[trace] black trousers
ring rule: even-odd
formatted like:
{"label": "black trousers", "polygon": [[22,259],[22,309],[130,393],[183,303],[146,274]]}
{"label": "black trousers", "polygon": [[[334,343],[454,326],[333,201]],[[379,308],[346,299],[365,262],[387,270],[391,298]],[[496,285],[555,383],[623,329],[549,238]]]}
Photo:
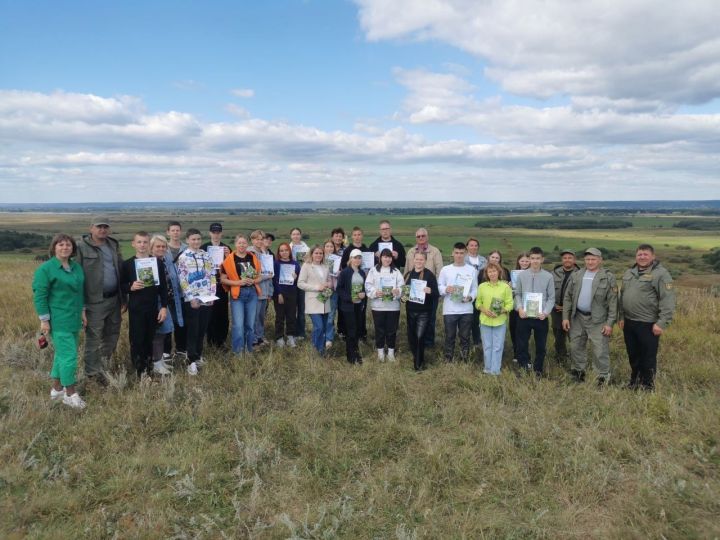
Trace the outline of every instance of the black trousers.
{"label": "black trousers", "polygon": [[197,308],[192,308],[189,302],[183,302],[183,314],[187,336],[187,357],[188,364],[197,360],[202,356],[203,350],[203,345],[212,307],[203,305]]}
{"label": "black trousers", "polygon": [[150,373],[152,369],[153,341],[158,323],[157,322],[158,311],[155,309],[148,310],[138,309],[139,310],[131,309],[128,315],[130,350],[132,363],[139,377],[144,372]]}
{"label": "black trousers", "polygon": [[533,365],[534,371],[538,374],[542,374],[544,366],[544,361],[546,353],[546,346],[549,329],[548,319],[541,320],[536,318],[527,318],[523,319],[518,317],[516,332],[516,336],[518,348],[518,363],[520,367],[526,368],[530,365],[529,342],[531,334],[534,333],[535,345],[535,357]]}
{"label": "black trousers", "polygon": [[559,360],[567,358],[568,354],[567,346],[568,340],[568,335],[562,328],[562,313],[554,310],[554,307],[551,314],[552,322],[552,326],[554,338],[554,350]]}
{"label": "black trousers", "polygon": [[377,350],[386,347],[389,349],[396,349],[396,336],[399,323],[400,311],[384,311],[372,310],[373,319],[375,330],[375,343]]}
{"label": "black trousers", "polygon": [[513,358],[516,359],[518,358],[518,351],[516,334],[517,324],[519,317],[518,313],[513,309],[509,314],[509,329],[513,350]]}
{"label": "black trousers", "polygon": [[473,313],[465,313],[463,314],[447,314],[443,316],[445,331],[444,356],[446,361],[451,362],[454,357],[454,353],[456,337],[459,337],[461,358],[466,361],[470,355],[471,328],[473,319]]}
{"label": "black trousers", "polygon": [[218,286],[219,291],[215,292],[219,299],[214,302],[210,309],[210,315],[206,334],[208,344],[212,346],[219,347],[225,346],[229,329],[229,311],[228,294],[223,287]]}
{"label": "black trousers", "polygon": [[285,336],[296,336],[297,297],[298,298],[297,289],[290,293],[283,294],[283,304],[278,303],[278,294],[274,295],[273,300],[275,312],[275,337],[279,339]]}
{"label": "black trousers", "polygon": [[477,346],[481,344],[480,325],[480,313],[473,304],[473,323],[471,329],[472,337],[472,341],[473,345]]}
{"label": "black trousers", "polygon": [[433,347],[435,343],[436,328],[437,312],[439,301],[439,297],[433,297],[431,300],[431,308],[427,324],[427,328],[424,339],[425,347]]}
{"label": "black trousers", "polygon": [[407,326],[409,347],[413,356],[414,368],[417,371],[423,369],[424,365],[425,340],[425,336],[428,329],[431,313],[427,311],[416,311],[406,310],[407,320]]}
{"label": "black trousers", "polygon": [[654,388],[654,380],[657,367],[657,355],[659,344],[659,336],[655,336],[652,331],[654,323],[634,321],[625,319],[623,331],[624,339],[631,369],[630,387]]}
{"label": "black trousers", "polygon": [[364,319],[363,302],[352,305],[352,311],[344,309],[338,312],[342,313],[345,326],[346,357],[348,362],[353,363],[362,363],[362,359],[359,348],[359,335],[361,318]]}

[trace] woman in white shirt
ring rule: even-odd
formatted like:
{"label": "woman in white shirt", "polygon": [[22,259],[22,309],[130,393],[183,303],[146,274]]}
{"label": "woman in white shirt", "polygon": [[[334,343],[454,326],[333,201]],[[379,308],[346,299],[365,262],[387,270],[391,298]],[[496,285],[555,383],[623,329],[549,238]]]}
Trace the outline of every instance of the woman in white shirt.
{"label": "woman in white shirt", "polygon": [[309,314],[313,325],[312,336],[312,344],[319,353],[324,354],[325,350],[327,321],[330,310],[330,299],[332,292],[329,272],[327,266],[324,262],[324,255],[323,246],[315,245],[311,249],[305,263],[301,268],[297,286],[305,293],[305,313]]}
{"label": "woman in white shirt", "polygon": [[375,332],[375,340],[379,362],[386,359],[385,349],[387,346],[387,360],[395,362],[395,354],[396,338],[400,315],[400,299],[404,280],[400,271],[395,267],[392,252],[388,249],[384,249],[380,255],[380,263],[369,270],[365,285],[366,296],[370,299]]}

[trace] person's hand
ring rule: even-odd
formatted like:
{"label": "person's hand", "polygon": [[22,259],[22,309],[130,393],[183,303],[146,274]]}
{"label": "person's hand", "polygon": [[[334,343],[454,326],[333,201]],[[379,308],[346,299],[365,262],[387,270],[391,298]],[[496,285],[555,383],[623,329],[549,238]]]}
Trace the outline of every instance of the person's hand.
{"label": "person's hand", "polygon": [[655,324],[654,324],[652,328],[652,332],[654,336],[660,336],[662,335],[664,331],[659,325]]}
{"label": "person's hand", "polygon": [[432,292],[431,288],[426,286],[424,289],[425,294],[430,294]]}
{"label": "person's hand", "polygon": [[167,309],[163,307],[163,308],[160,309],[158,313],[157,322],[161,323],[164,322],[167,316]]}
{"label": "person's hand", "polygon": [[484,310],[483,312],[487,317],[491,318],[495,318],[497,317],[496,313],[490,310]]}
{"label": "person's hand", "polygon": [[563,311],[563,307],[559,305],[558,306],[556,303],[554,308],[556,312],[561,312]]}
{"label": "person's hand", "polygon": [[618,326],[622,331],[624,328],[624,320],[620,320],[619,322],[618,320]]}
{"label": "person's hand", "polygon": [[612,335],[612,331],[613,331],[612,327],[607,325],[604,325],[602,329],[602,335],[608,337]]}
{"label": "person's hand", "polygon": [[201,307],[201,302],[197,299],[192,299],[190,303],[192,309],[199,309],[200,305]]}
{"label": "person's hand", "polygon": [[447,294],[451,294],[455,292],[455,287],[451,285],[446,287],[446,292]]}
{"label": "person's hand", "polygon": [[145,288],[145,284],[141,281],[137,280],[132,283],[130,290],[133,291],[137,291]]}
{"label": "person's hand", "polygon": [[382,297],[382,292],[381,290],[377,290],[375,294],[375,297],[378,298]]}
{"label": "person's hand", "polygon": [[547,318],[547,314],[543,313],[545,312],[540,312],[538,315],[538,320],[545,320]]}
{"label": "person's hand", "polygon": [[566,332],[568,332],[570,329],[570,321],[568,320],[563,320],[562,323],[562,329]]}
{"label": "person's hand", "polygon": [[468,296],[464,296],[466,297],[463,297],[463,302],[467,303],[472,301],[472,297]]}
{"label": "person's hand", "polygon": [[401,292],[401,290],[397,288],[393,288],[392,291],[393,296],[397,297],[400,296]]}
{"label": "person's hand", "polygon": [[363,300],[366,296],[367,295],[363,292],[359,292],[358,294],[357,292],[357,297],[359,300]]}
{"label": "person's hand", "polygon": [[278,294],[278,304],[284,305],[284,298],[282,294]]}
{"label": "person's hand", "polygon": [[223,249],[224,257],[226,257],[230,254],[230,250],[227,246],[223,246]]}
{"label": "person's hand", "polygon": [[86,328],[88,323],[88,322],[85,309],[84,311],[83,309],[81,316],[82,324],[83,328]]}
{"label": "person's hand", "polygon": [[41,335],[42,334],[47,335],[51,332],[51,328],[50,321],[41,321],[40,328]]}
{"label": "person's hand", "polygon": [[527,314],[525,310],[521,308],[519,309],[518,310],[518,314],[520,318],[525,319],[527,318]]}
{"label": "person's hand", "polygon": [[395,259],[399,258],[398,257],[398,252],[394,250],[392,252],[392,257]]}
{"label": "person's hand", "polygon": [[121,304],[121,313],[126,313],[128,309],[128,305],[126,304]]}

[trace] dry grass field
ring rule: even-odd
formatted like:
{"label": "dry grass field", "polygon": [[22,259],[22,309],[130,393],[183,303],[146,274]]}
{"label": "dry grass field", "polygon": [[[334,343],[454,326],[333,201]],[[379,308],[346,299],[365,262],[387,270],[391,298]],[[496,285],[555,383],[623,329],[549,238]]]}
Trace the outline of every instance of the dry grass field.
{"label": "dry grass field", "polygon": [[435,361],[425,373],[414,374],[401,326],[399,363],[378,365],[365,345],[365,364],[356,368],[345,363],[342,342],[336,343],[329,359],[319,359],[305,343],[295,350],[269,348],[244,359],[216,350],[209,351],[207,368],[195,379],[181,373],[161,381],[141,384],[124,371],[128,355],[126,322],[109,390],[89,386],[82,389],[89,408],[78,413],[48,399],[51,351],[38,351],[33,344],[38,325],[31,303],[30,281],[36,264],[27,257],[2,257],[0,269],[0,379],[0,538],[393,538],[400,540],[427,538],[720,538],[720,300],[707,289],[679,288],[676,320],[662,339],[656,393],[636,393],[621,388],[629,373],[621,336],[616,328],[611,347],[613,384],[600,390],[591,382],[572,384],[566,370],[549,355],[547,377],[540,380],[517,375],[507,351],[500,378],[483,376],[481,363],[447,364]]}

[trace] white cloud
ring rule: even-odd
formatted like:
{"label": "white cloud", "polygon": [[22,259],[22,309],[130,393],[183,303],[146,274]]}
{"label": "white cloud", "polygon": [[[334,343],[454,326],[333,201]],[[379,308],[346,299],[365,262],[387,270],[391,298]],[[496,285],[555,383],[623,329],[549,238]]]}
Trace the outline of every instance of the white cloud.
{"label": "white cloud", "polygon": [[232,94],[237,97],[242,98],[250,98],[254,97],[255,93],[253,89],[243,88],[237,88],[239,89],[235,89],[231,90],[231,94]]}
{"label": "white cloud", "polygon": [[512,93],[542,98],[558,95],[599,96],[615,100],[632,99],[670,104],[704,103],[720,95],[720,11],[715,0],[696,0],[690,3],[648,0],[593,0],[582,2],[551,0],[540,2],[510,2],[502,0],[431,0],[420,2],[413,0],[355,0],[360,8],[360,21],[368,39],[374,41],[397,39],[436,40],[455,46],[487,62],[486,75]]}

